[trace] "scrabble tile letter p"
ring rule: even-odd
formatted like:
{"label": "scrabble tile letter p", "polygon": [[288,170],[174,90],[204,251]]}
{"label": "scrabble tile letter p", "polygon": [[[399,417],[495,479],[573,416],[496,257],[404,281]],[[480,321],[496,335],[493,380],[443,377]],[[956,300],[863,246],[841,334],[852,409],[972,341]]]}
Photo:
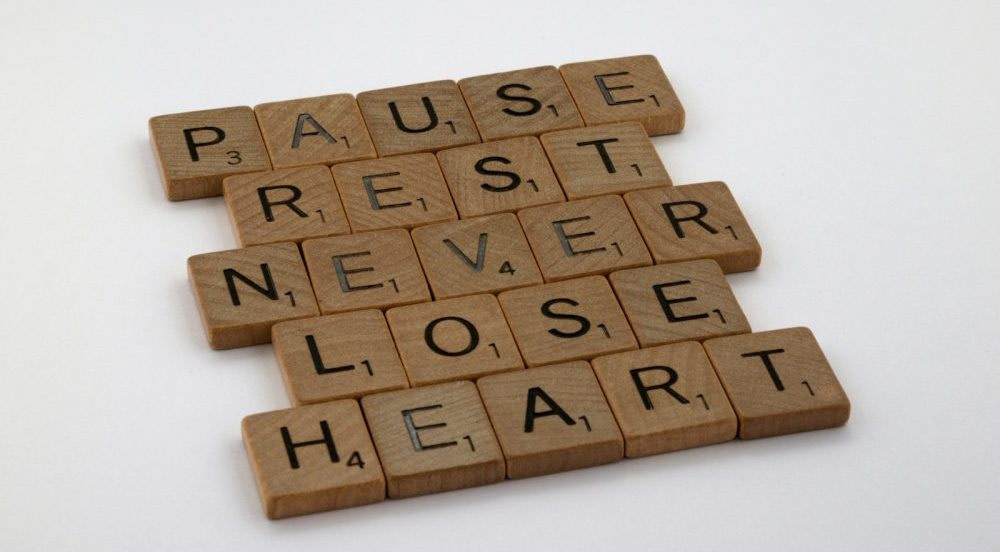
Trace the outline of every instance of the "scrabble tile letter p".
{"label": "scrabble tile letter p", "polygon": [[312,288],[297,246],[293,242],[197,255],[188,259],[189,275],[210,345],[214,349],[227,349],[271,342],[271,327],[277,322],[318,315],[319,311]]}
{"label": "scrabble tile letter p", "polygon": [[566,64],[560,70],[588,126],[592,125],[625,121],[640,121],[649,135],[671,134],[680,132],[684,125],[684,110],[657,59],[650,55],[636,56]]}
{"label": "scrabble tile letter p", "polygon": [[224,176],[269,170],[271,166],[253,110],[244,106],[158,116],[150,119],[149,124],[151,138],[167,197],[171,200],[184,200],[223,195],[222,183]]}

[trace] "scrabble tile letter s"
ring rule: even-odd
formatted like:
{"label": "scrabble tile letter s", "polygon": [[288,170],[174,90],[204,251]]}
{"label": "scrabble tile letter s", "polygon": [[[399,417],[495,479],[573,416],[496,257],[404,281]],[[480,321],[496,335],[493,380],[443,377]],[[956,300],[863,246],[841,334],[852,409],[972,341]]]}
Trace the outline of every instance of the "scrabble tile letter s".
{"label": "scrabble tile letter s", "polygon": [[242,106],[152,117],[149,122],[150,136],[167,196],[171,200],[184,200],[223,195],[222,182],[225,176],[269,170],[271,166],[253,111],[249,107]]}

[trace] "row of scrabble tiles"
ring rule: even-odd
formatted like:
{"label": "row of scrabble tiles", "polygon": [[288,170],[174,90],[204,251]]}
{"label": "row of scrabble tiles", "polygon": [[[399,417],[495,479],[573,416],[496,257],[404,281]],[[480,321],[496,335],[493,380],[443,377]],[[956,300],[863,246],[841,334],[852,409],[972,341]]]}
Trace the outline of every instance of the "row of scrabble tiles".
{"label": "row of scrabble tiles", "polygon": [[[609,195],[529,208],[520,211],[421,226],[411,230],[391,229],[281,243],[196,255],[188,259],[189,274],[211,347],[224,349],[270,342],[271,326],[281,321],[372,308],[385,309],[398,306],[524,288],[518,293],[551,294],[560,297],[588,276],[605,275],[625,269],[648,267],[644,270],[614,273],[611,279],[628,312],[656,304],[658,296],[640,297],[633,308],[625,291],[635,278],[682,282],[704,290],[720,300],[732,298],[722,271],[747,270],[760,263],[759,245],[724,182],[642,189],[622,196]],[[657,337],[637,326],[635,331],[642,345],[721,335],[684,333]],[[719,303],[718,323],[723,327],[741,329],[742,312]],[[528,358],[529,364],[552,363]],[[615,302],[608,288],[609,306]]]}
{"label": "row of scrabble tiles", "polygon": [[150,134],[168,199],[180,200],[222,195],[222,179],[232,175],[320,164],[326,165],[413,153],[428,152],[459,146],[588,126],[631,121],[640,123],[649,136],[681,132],[685,113],[659,62],[653,56],[643,55],[568,64],[558,68],[545,66],[467,78],[459,81],[444,80],[351,94],[340,94],[261,104],[253,108],[243,106],[157,116],[149,119]]}
{"label": "row of scrabble tiles", "polygon": [[[414,154],[338,164],[330,168],[318,165],[226,177],[222,183],[226,202],[241,246],[246,246],[393,228],[412,228],[433,223],[515,211],[531,207],[641,189],[673,184],[654,146],[638,123],[619,123],[550,133],[537,137],[522,137],[443,150],[436,154]],[[697,206],[683,203],[671,206],[673,218],[697,216]]]}
{"label": "row of scrabble tiles", "polygon": [[[616,462],[625,457],[638,457],[728,441],[738,437],[748,439],[840,426],[849,418],[850,404],[812,333],[804,327],[710,339],[703,344],[692,341],[597,356],[593,358],[486,376],[473,381],[459,381],[367,395],[360,400],[343,399],[248,416],[242,421],[244,440],[267,516],[278,518],[426,494]],[[338,378],[349,371],[364,371],[359,363],[324,375]]]}

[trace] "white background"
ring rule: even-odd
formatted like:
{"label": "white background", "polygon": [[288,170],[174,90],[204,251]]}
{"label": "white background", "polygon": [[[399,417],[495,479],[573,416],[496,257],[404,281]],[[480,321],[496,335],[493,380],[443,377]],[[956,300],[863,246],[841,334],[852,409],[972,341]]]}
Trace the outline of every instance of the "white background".
{"label": "white background", "polygon": [[[314,4],[166,2],[162,5],[5,2],[0,10],[0,199],[0,352],[0,546],[2,550],[489,550],[686,550],[730,548],[748,550],[995,550],[1000,542],[1000,421],[998,365],[1000,234],[1000,112],[1000,6],[995,2],[666,3],[503,1],[482,6],[319,2]],[[546,477],[275,522],[263,516],[238,429],[243,415],[289,406],[270,346],[213,353],[205,341],[184,269],[187,256],[236,246],[222,199],[169,203],[163,194],[148,140],[146,119],[159,114],[368,89],[519,68],[642,53],[660,58],[689,115],[683,134],[653,139],[676,183],[727,180],[765,249],[760,270],[730,277],[737,296],[756,330],[807,324],[815,331],[854,406],[846,428],[692,450]]]}

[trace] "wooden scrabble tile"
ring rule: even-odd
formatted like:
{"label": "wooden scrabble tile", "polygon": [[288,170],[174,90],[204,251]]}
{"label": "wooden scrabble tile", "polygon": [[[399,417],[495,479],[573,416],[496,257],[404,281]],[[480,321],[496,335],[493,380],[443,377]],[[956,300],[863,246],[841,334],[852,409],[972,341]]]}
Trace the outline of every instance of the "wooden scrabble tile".
{"label": "wooden scrabble tile", "polygon": [[371,393],[409,388],[408,381],[384,316],[379,310],[366,310],[341,314],[283,322],[272,327],[272,340],[276,357],[292,402],[297,405],[314,403],[346,398],[358,398]]}
{"label": "wooden scrabble tile", "polygon": [[480,137],[459,89],[453,80],[438,81],[358,93],[357,100],[379,156],[382,157],[409,153],[426,152],[457,146],[480,142]]}
{"label": "wooden scrabble tile", "polygon": [[565,201],[565,196],[540,143],[536,137],[521,137],[445,150],[436,154],[446,181],[450,189],[459,213],[462,218],[513,211],[532,206]]}
{"label": "wooden scrabble tile", "polygon": [[321,312],[325,314],[372,308],[383,308],[432,300],[426,281],[408,233],[399,229],[307,240],[301,245]]}
{"label": "wooden scrabble tile", "polygon": [[484,294],[393,308],[387,311],[386,316],[410,381],[414,386],[418,386],[457,380],[471,380],[481,376],[524,368],[518,349],[496,298],[492,295]]}
{"label": "wooden scrabble tile", "polygon": [[808,328],[800,327],[714,339],[705,342],[705,348],[739,418],[739,438],[751,439],[840,426],[846,423],[850,414],[850,403],[813,334]]}
{"label": "wooden scrabble tile", "polygon": [[444,298],[488,292],[494,292],[542,283],[542,277],[527,241],[515,215],[506,213],[491,216],[445,223],[417,228],[412,231],[413,241],[424,268],[425,273],[436,298]]}
{"label": "wooden scrabble tile", "polygon": [[196,255],[187,260],[189,276],[210,346],[214,349],[227,349],[271,342],[271,326],[280,321],[319,315],[313,291],[297,246],[292,242]]}
{"label": "wooden scrabble tile", "polygon": [[584,123],[559,71],[553,66],[544,66],[461,79],[458,84],[484,141],[491,141],[518,136],[535,135],[554,130],[582,127]]}
{"label": "wooden scrabble tile", "polygon": [[364,412],[386,476],[388,495],[392,498],[401,498],[495,483],[503,479],[505,472],[504,458],[474,383],[467,381],[461,381],[366,396],[362,401]]}
{"label": "wooden scrabble tile", "polygon": [[333,167],[332,172],[353,231],[357,232],[395,228],[408,228],[431,223],[458,219],[457,213],[434,154],[416,154],[385,159],[379,159],[340,164]]}
{"label": "wooden scrabble tile", "polygon": [[623,438],[596,378],[586,361],[568,363],[481,378],[477,384],[507,463],[507,475],[511,480],[615,462],[623,459]]}
{"label": "wooden scrabble tile", "polygon": [[242,423],[243,439],[255,476],[267,517],[274,519],[379,502],[385,499],[385,479],[357,401],[342,400],[247,416]]}
{"label": "wooden scrabble tile", "polygon": [[497,296],[526,364],[531,367],[573,360],[588,359],[604,354],[637,348],[636,340],[606,279],[600,275],[508,291]]}
{"label": "wooden scrabble tile", "polygon": [[657,59],[652,54],[628,57],[573,63],[561,66],[560,70],[587,125],[626,121],[640,121],[650,136],[677,133],[683,129],[685,120],[684,110]]}
{"label": "wooden scrabble tile", "polygon": [[734,440],[737,432],[737,418],[702,346],[695,341],[674,344],[598,357],[592,361],[593,368],[624,437],[626,457],[639,457]]}
{"label": "wooden scrabble tile", "polygon": [[611,273],[610,280],[641,346],[646,347],[692,340],[703,341],[709,338],[751,332],[750,326],[719,266],[712,260],[692,261],[632,269]]}
{"label": "wooden scrabble tile", "polygon": [[301,241],[307,238],[351,233],[350,228],[332,177],[328,168],[324,166],[302,167],[227,177],[224,181],[224,192],[229,215],[241,247],[286,241]]}
{"label": "wooden scrabble tile", "polygon": [[753,270],[761,263],[761,247],[726,184],[721,182],[651,188],[627,193],[624,198],[656,262],[667,263],[698,259],[711,259],[716,261],[725,273]]}
{"label": "wooden scrabble tile", "polygon": [[671,185],[671,180],[656,150],[639,123],[630,122],[554,132],[541,135],[541,142],[569,199],[575,199],[665,185]]}
{"label": "wooden scrabble tile", "polygon": [[639,232],[621,197],[612,195],[531,208],[520,211],[518,216],[545,279],[550,282],[587,275],[604,274],[619,269],[651,265],[652,260]]}
{"label": "wooden scrabble tile", "polygon": [[376,152],[353,94],[336,94],[325,96],[259,104],[254,109],[272,164],[276,168],[294,167],[319,164],[329,165],[348,161],[376,158]]}
{"label": "wooden scrabble tile", "polygon": [[150,136],[167,197],[171,200],[184,200],[223,195],[222,182],[226,176],[272,169],[252,108],[241,106],[158,116],[151,118],[149,122]]}

